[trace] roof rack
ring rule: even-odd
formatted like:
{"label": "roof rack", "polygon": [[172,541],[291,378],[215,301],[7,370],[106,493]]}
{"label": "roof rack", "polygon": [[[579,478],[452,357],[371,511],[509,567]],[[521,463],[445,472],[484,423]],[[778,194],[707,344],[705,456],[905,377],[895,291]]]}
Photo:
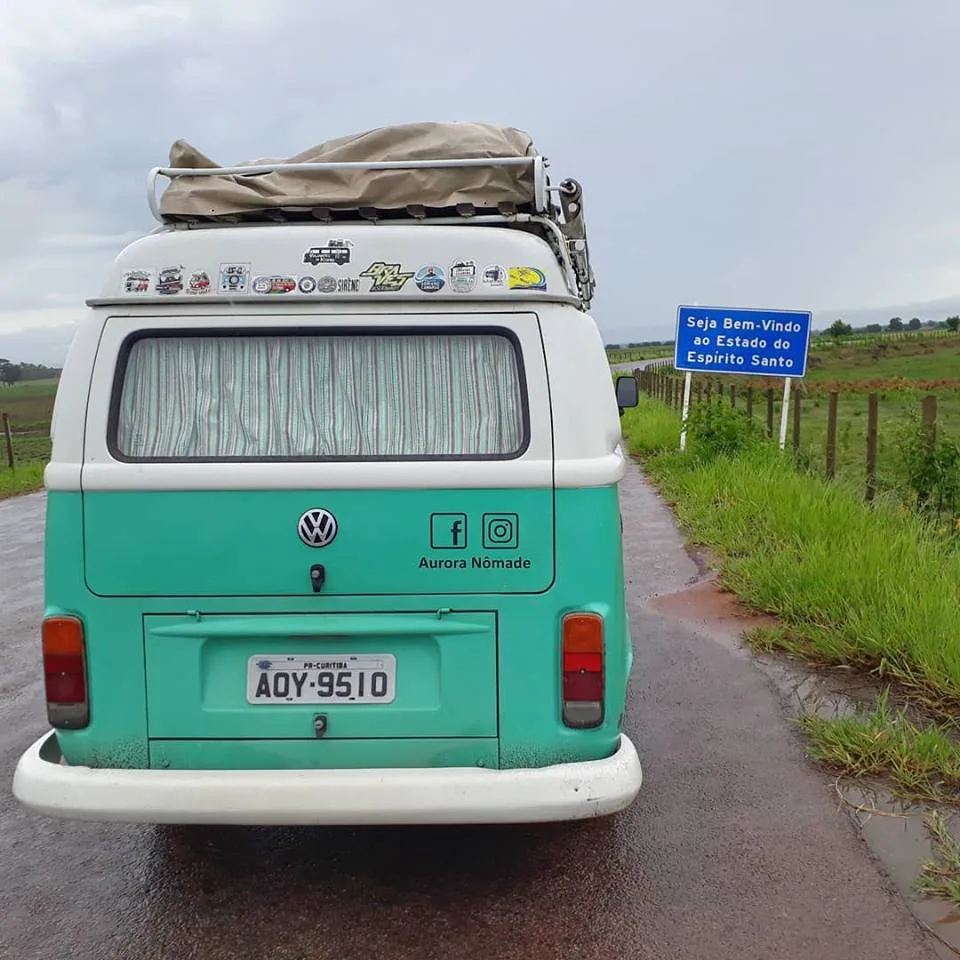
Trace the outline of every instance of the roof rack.
{"label": "roof rack", "polygon": [[[276,221],[317,220],[328,222],[345,219],[394,222],[401,220],[487,224],[496,223],[535,231],[548,241],[585,309],[589,308],[597,284],[590,264],[582,205],[582,186],[575,180],[567,178],[556,185],[551,184],[546,172],[550,162],[540,154],[520,157],[476,157],[385,161],[271,162],[228,167],[154,167],[149,172],[147,182],[148,205],[155,219],[161,224],[181,223],[188,226]],[[533,202],[525,205],[499,201],[494,209],[478,208],[473,203],[460,203],[448,208],[429,208],[419,204],[407,204],[402,210],[361,207],[349,210],[323,206],[281,205],[233,214],[164,214],[157,193],[157,181],[162,176],[172,182],[184,178],[233,177],[255,177],[273,173],[292,174],[318,172],[414,170],[522,166],[533,167]]]}
{"label": "roof rack", "polygon": [[539,214],[548,211],[548,194],[561,188],[550,186],[546,174],[547,160],[541,155],[527,157],[449,158],[430,160],[315,162],[299,163],[282,162],[226,167],[181,168],[177,167],[153,167],[148,174],[148,204],[152,214],[161,224],[166,222],[156,194],[156,183],[160,175],[170,180],[186,177],[237,176],[254,176],[272,173],[301,173],[347,171],[377,171],[415,169],[441,169],[481,167],[509,167],[532,166],[534,174],[534,208]]}

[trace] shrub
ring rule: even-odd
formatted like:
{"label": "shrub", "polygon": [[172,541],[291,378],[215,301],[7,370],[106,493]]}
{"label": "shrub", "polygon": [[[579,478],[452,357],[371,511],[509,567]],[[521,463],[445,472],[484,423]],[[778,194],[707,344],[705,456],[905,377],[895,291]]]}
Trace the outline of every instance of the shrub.
{"label": "shrub", "polygon": [[899,462],[905,478],[916,498],[917,509],[939,518],[945,514],[955,518],[960,514],[960,446],[953,438],[942,436],[931,443],[927,430],[918,415],[913,414],[907,423],[900,426],[897,432]]}
{"label": "shrub", "polygon": [[687,424],[687,436],[691,451],[702,461],[708,461],[722,455],[733,456],[756,449],[766,442],[765,431],[757,421],[725,403],[702,403],[691,408]]}

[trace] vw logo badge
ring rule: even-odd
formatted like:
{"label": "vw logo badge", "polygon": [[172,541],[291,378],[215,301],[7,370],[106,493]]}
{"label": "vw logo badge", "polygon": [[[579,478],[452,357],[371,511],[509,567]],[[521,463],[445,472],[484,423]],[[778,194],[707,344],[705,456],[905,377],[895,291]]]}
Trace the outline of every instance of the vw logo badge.
{"label": "vw logo badge", "polygon": [[311,547],[324,547],[333,542],[338,532],[338,525],[335,517],[328,510],[316,508],[306,511],[300,518],[298,524],[298,534],[303,543]]}

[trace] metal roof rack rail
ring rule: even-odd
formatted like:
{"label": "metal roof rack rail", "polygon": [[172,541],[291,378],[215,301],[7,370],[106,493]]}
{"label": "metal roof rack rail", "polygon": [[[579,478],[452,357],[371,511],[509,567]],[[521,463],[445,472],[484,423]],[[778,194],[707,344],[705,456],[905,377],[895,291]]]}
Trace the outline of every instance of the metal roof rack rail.
{"label": "metal roof rack rail", "polygon": [[[546,172],[549,162],[543,155],[519,157],[482,157],[381,161],[354,161],[297,163],[275,162],[225,167],[153,167],[147,175],[147,198],[150,211],[160,225],[212,226],[250,223],[308,221],[329,223],[335,220],[397,221],[489,224],[496,223],[536,231],[548,241],[586,310],[590,307],[596,283],[590,263],[583,212],[582,187],[576,180],[567,178],[557,185],[551,184]],[[513,203],[500,202],[491,210],[479,209],[469,202],[442,209],[428,208],[421,204],[408,204],[402,211],[367,207],[344,210],[325,205],[311,206],[286,205],[259,209],[254,213],[247,212],[206,216],[164,215],[157,194],[157,181],[161,176],[170,180],[193,177],[251,177],[278,172],[291,173],[467,168],[474,167],[514,167],[532,166],[534,180],[533,201],[525,210]]]}
{"label": "metal roof rack rail", "polygon": [[314,162],[304,163],[288,163],[282,162],[226,167],[181,168],[177,167],[153,167],[148,174],[148,204],[152,214],[160,223],[166,223],[156,193],[156,181],[162,176],[170,180],[185,177],[238,176],[254,176],[278,172],[297,173],[355,170],[359,171],[466,168],[473,167],[505,167],[532,166],[534,173],[534,208],[539,214],[548,210],[548,182],[546,174],[547,161],[542,155],[525,157],[499,157],[447,158],[431,160]]}

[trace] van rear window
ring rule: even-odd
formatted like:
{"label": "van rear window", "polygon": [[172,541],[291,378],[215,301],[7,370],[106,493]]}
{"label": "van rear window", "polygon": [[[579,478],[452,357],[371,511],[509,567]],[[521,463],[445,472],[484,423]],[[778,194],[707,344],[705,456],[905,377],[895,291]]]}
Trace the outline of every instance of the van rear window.
{"label": "van rear window", "polygon": [[505,459],[520,456],[527,443],[527,419],[522,368],[513,339],[505,332],[430,332],[324,334],[240,332],[139,335],[125,346],[118,372],[110,434],[112,455],[125,460],[444,459]]}

